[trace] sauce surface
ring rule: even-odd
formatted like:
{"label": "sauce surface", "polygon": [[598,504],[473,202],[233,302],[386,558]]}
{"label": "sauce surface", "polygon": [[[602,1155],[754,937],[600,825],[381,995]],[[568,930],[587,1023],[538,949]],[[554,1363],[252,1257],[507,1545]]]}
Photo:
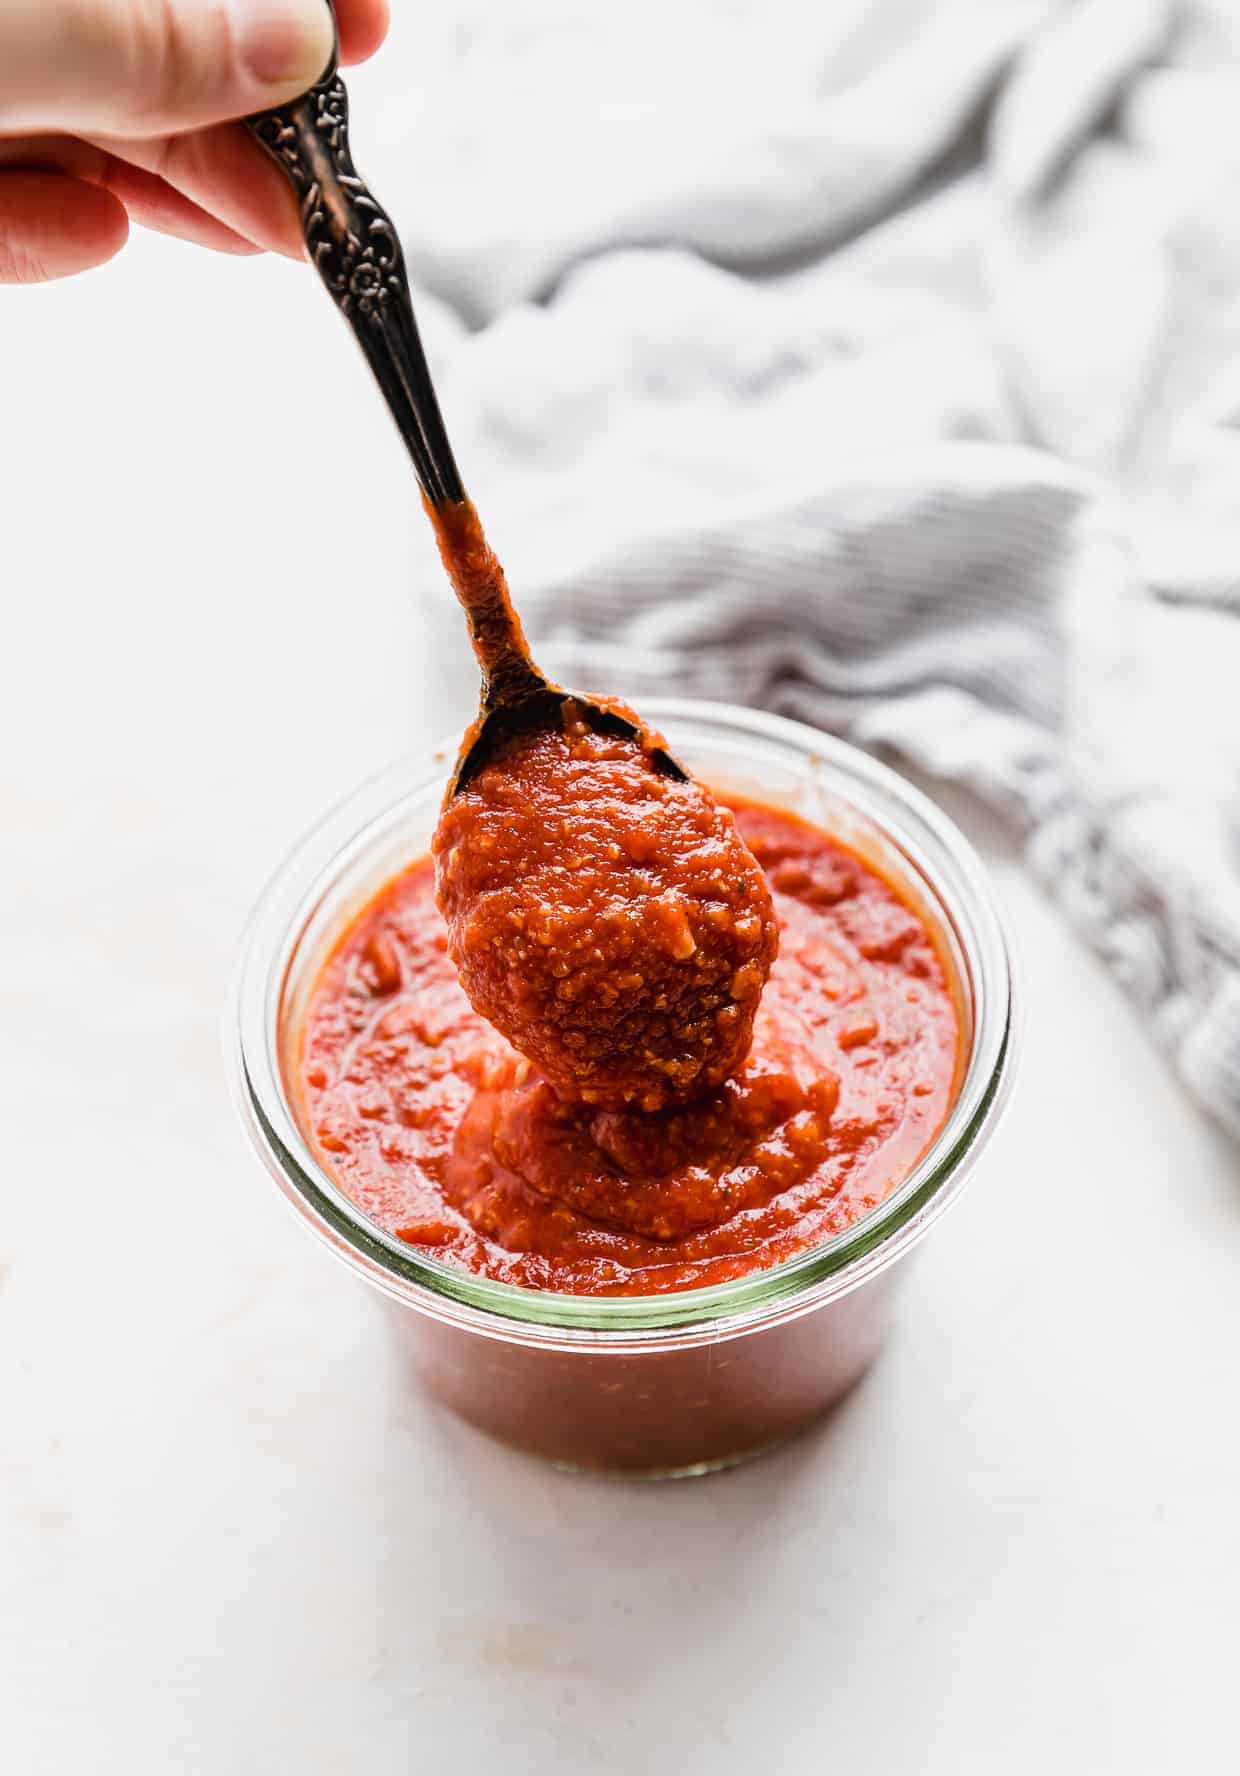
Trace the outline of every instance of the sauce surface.
{"label": "sauce surface", "polygon": [[655,767],[647,745],[596,731],[569,699],[554,723],[516,736],[446,803],[434,840],[438,900],[449,933],[449,953],[473,1007],[539,1069],[561,1097],[607,1109],[652,1111],[687,1101],[730,1077],[749,1050],[755,1015],[779,939],[768,883],[727,810],[700,781],[669,776]]}
{"label": "sauce surface", "polygon": [[385,1228],[428,1254],[501,1282],[579,1294],[650,1294],[726,1281],[781,1261],[841,1231],[885,1198],[927,1149],[950,1110],[958,1064],[959,1020],[943,962],[920,918],[874,869],[833,838],[782,810],[732,802],[738,827],[767,879],[780,931],[779,951],[757,1011],[751,1049],[736,1073],[689,1103],[653,1111],[567,1100],[473,1008],[456,975],[428,858],[403,871],[357,916],[324,968],[308,1006],[298,1066],[304,1121],[321,1158],[353,1201]]}

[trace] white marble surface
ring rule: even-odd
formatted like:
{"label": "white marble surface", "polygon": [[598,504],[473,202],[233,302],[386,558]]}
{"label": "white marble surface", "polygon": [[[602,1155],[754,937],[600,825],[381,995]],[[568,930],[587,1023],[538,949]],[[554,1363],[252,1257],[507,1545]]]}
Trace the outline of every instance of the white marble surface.
{"label": "white marble surface", "polygon": [[470,667],[451,614],[426,604],[430,556],[408,533],[408,472],[342,330],[295,267],[213,261],[147,241],[90,283],[0,294],[6,640],[0,718],[0,1763],[15,1776],[197,1776],[427,1771],[600,1772],[822,1768],[939,1773],[1220,1770],[1235,1739],[1231,1687],[1240,1610],[1240,1420],[1236,1417],[1240,1180],[1236,1152],[1190,1109],[1112,987],[1027,882],[1002,837],[962,810],[998,874],[1024,960],[1028,1020],[1023,1074],[1006,1123],[961,1205],[926,1246],[889,1353],[832,1421],[766,1462],[704,1483],[656,1487],[568,1478],[501,1451],[401,1390],[368,1295],[293,1225],[239,1131],[221,1068],[220,1013],[240,927],[262,879],[322,806],[390,757],[462,719]]}

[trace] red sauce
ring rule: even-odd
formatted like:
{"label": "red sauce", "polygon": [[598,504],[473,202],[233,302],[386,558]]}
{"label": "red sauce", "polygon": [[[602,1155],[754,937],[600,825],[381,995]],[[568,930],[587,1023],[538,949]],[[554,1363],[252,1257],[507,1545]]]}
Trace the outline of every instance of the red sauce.
{"label": "red sauce", "polygon": [[657,1109],[687,1101],[729,1077],[749,1050],[755,1013],[778,941],[769,893],[729,814],[700,782],[687,779],[640,717],[616,700],[584,701],[550,684],[534,665],[501,568],[470,501],[428,507],[449,578],[467,615],[483,682],[479,718],[466,734],[434,842],[439,903],[448,924],[450,953],[474,1008],[537,1065],[561,1097],[609,1108]]}
{"label": "red sauce", "polygon": [[651,759],[660,737],[643,733],[643,743],[594,731],[571,699],[560,707],[555,723],[515,736],[445,806],[434,840],[438,900],[449,930],[449,952],[473,1007],[537,1067],[562,1098],[617,1110],[633,1106],[649,1112],[686,1101],[727,1080],[749,1051],[757,1006],[777,948],[777,927],[767,883],[732,818],[700,781],[665,775]]}
{"label": "red sauce", "polygon": [[325,967],[307,1010],[299,1069],[305,1121],[324,1161],[359,1208],[415,1247],[498,1281],[579,1294],[648,1294],[726,1281],[783,1260],[837,1233],[882,1201],[921,1157],[949,1113],[961,1037],[955,1001],[942,959],[924,923],[885,879],[844,845],[788,813],[733,803],[739,829],[766,876],[780,930],[780,948],[757,1012],[751,1050],[737,1072],[688,1104],[651,1112],[567,1100],[470,1005],[453,965],[428,858],[417,862],[385,887],[354,921]]}

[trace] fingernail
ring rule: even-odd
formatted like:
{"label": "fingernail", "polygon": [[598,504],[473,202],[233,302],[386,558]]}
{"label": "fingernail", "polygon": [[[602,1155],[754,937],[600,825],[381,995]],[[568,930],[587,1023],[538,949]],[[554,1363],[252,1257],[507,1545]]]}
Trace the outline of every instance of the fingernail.
{"label": "fingernail", "polygon": [[266,86],[292,86],[299,90],[312,85],[325,71],[333,49],[333,24],[327,0],[232,0],[238,48],[251,73]]}

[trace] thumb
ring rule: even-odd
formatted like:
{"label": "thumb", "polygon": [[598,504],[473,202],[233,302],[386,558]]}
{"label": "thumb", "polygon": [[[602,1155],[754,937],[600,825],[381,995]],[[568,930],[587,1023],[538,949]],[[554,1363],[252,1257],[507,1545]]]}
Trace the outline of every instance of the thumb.
{"label": "thumb", "polygon": [[333,28],[327,0],[0,0],[0,133],[41,130],[134,137],[175,133],[261,110],[296,96],[321,77],[332,52]]}

